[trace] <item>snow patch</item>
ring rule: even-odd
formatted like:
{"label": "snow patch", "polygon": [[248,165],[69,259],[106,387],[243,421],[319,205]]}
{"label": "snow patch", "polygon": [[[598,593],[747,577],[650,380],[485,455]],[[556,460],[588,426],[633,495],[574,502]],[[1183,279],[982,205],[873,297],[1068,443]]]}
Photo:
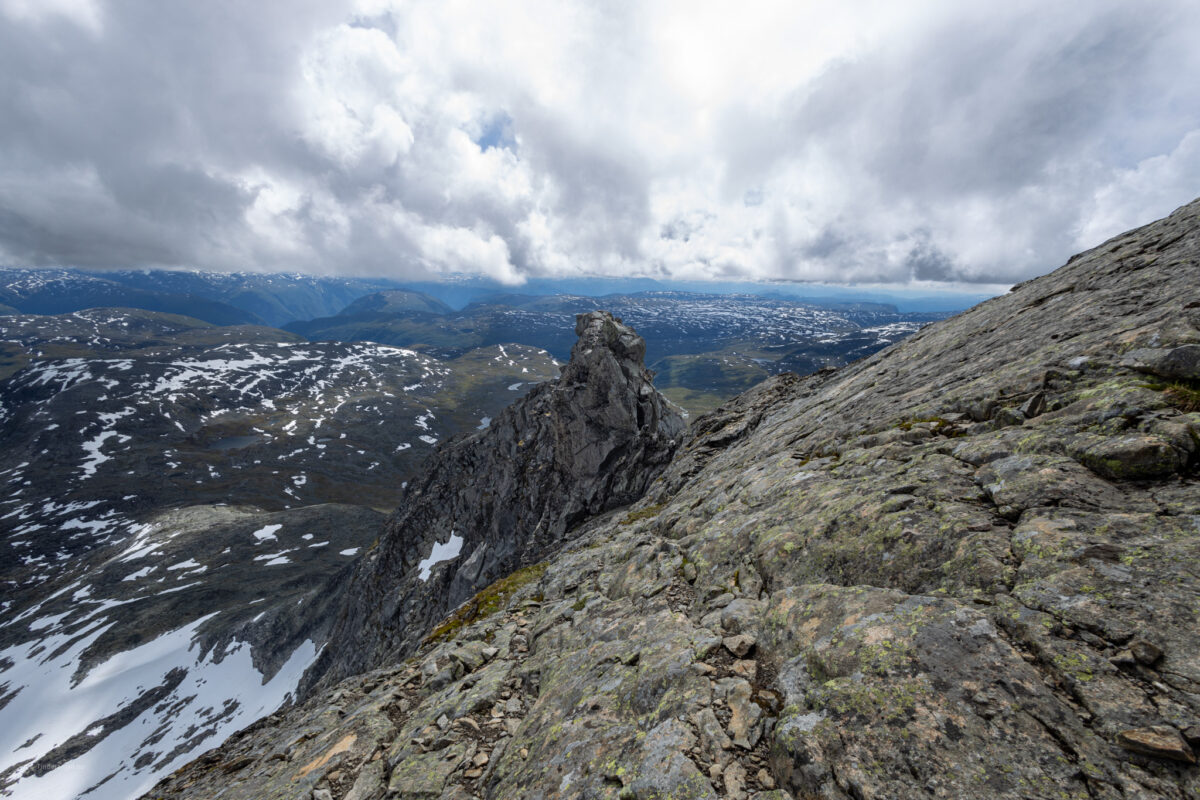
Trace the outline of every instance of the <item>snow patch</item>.
{"label": "snow patch", "polygon": [[457,558],[461,550],[464,539],[452,532],[447,543],[435,542],[431,551],[430,556],[420,562],[419,567],[419,578],[423,581],[427,581],[430,576],[432,567],[437,564]]}
{"label": "snow patch", "polygon": [[[318,652],[311,640],[299,646],[269,682],[253,665],[248,644],[236,641],[222,654],[199,652],[192,639],[211,614],[134,649],[113,656],[75,684],[72,677],[84,651],[112,624],[102,624],[88,631],[50,636],[0,651],[0,660],[11,659],[14,665],[3,674],[8,688],[16,693],[0,713],[0,773],[24,761],[38,759],[81,731],[100,740],[88,751],[41,776],[25,776],[8,789],[21,798],[78,798],[86,792],[87,800],[126,800],[148,791],[159,778],[285,702]],[[172,669],[187,671],[177,686],[123,727],[113,728],[100,722],[145,693],[165,684]],[[191,746],[164,763],[158,764],[166,753],[191,740]],[[152,753],[148,766],[134,766],[141,756]],[[27,747],[20,746],[34,734],[41,734]]]}
{"label": "snow patch", "polygon": [[123,578],[122,581],[127,581],[138,580],[147,576],[155,569],[154,564],[143,568]]}
{"label": "snow patch", "polygon": [[256,544],[260,544],[267,541],[277,541],[276,533],[284,526],[277,524],[274,525],[268,525],[256,531],[252,534],[256,540]]}

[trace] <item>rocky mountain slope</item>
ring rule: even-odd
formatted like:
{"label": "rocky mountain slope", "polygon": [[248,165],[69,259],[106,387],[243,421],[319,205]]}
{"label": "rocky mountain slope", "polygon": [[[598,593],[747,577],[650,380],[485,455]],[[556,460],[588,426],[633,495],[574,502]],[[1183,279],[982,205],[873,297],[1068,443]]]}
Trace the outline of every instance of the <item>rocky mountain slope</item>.
{"label": "rocky mountain slope", "polygon": [[404,349],[358,343],[303,343],[290,334],[268,328],[208,326],[191,319],[135,311],[96,309],[58,317],[6,317],[0,332],[21,370],[0,383],[0,436],[7,458],[0,474],[15,490],[0,501],[0,520],[16,521],[11,547],[24,547],[18,560],[31,571],[76,552],[68,536],[21,535],[70,523],[77,529],[115,530],[135,511],[183,504],[248,503],[272,509],[323,502],[349,502],[386,509],[395,506],[402,480],[443,437],[482,427],[525,389],[558,373],[557,363],[542,351],[514,346],[485,348],[445,362]]}
{"label": "rocky mountain slope", "polygon": [[634,798],[1200,798],[1200,572],[1200,204],[1198,200],[1163,220],[1109,241],[1059,269],[843,370],[779,376],[693,424],[688,440],[642,502],[593,517],[570,531],[565,549],[490,586],[433,631],[412,657],[348,679],[248,728],[154,788],[153,798]]}
{"label": "rocky mountain slope", "polygon": [[4,364],[0,381],[0,567],[0,796],[124,799],[145,789],[161,774],[278,706],[290,694],[328,636],[352,564],[378,537],[385,509],[395,505],[405,479],[440,440],[483,427],[534,383],[559,374],[559,366],[546,352],[517,346],[483,348],[449,362],[378,344],[303,343],[283,330],[247,326],[217,327],[190,318],[124,309],[97,309],[60,316],[0,317]]}

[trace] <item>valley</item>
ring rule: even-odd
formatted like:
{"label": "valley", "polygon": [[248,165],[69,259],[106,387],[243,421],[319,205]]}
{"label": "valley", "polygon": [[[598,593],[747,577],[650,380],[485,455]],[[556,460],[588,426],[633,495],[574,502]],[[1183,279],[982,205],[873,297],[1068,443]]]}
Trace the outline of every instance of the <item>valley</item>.
{"label": "valley", "polygon": [[828,366],[840,366],[882,349],[946,314],[939,312],[900,312],[887,304],[840,302],[820,304],[754,295],[722,295],[664,291],[594,297],[563,295],[542,296],[500,295],[455,311],[422,309],[419,295],[397,290],[374,294],[353,304],[335,316],[288,324],[287,329],[314,340],[371,341],[409,347],[434,354],[452,356],[468,348],[506,342],[516,342],[545,349],[564,360],[574,341],[571,332],[576,314],[604,309],[642,333],[647,340],[647,363],[658,375],[656,386],[663,394],[693,414],[709,411],[769,376],[790,370],[803,374]]}
{"label": "valley", "polygon": [[94,309],[57,316],[16,315],[0,318],[10,369],[0,384],[0,477],[7,489],[0,503],[0,721],[9,738],[0,743],[0,786],[23,774],[22,794],[126,798],[153,776],[279,705],[314,659],[330,622],[327,604],[357,556],[376,541],[386,512],[395,506],[405,480],[440,441],[485,426],[516,396],[558,373],[558,363],[544,351],[518,345],[484,347],[445,361],[400,348],[366,343],[309,343],[290,333],[259,326],[217,326],[186,317],[126,309]]}

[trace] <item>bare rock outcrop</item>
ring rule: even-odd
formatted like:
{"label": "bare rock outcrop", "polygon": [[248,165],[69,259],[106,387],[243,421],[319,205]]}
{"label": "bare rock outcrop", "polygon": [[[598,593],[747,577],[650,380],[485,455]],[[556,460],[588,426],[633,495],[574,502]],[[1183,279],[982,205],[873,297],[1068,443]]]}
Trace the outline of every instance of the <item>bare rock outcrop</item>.
{"label": "bare rock outcrop", "polygon": [[411,652],[436,621],[484,587],[519,568],[538,561],[560,546],[569,530],[588,517],[639,499],[668,463],[685,431],[680,414],[654,389],[644,364],[645,344],[639,335],[606,312],[591,312],[577,317],[576,333],[579,338],[558,380],[539,385],[480,432],[445,444],[426,462],[418,478],[410,482],[398,508],[389,519],[377,547],[361,562],[343,604],[339,623],[309,681],[339,679]]}

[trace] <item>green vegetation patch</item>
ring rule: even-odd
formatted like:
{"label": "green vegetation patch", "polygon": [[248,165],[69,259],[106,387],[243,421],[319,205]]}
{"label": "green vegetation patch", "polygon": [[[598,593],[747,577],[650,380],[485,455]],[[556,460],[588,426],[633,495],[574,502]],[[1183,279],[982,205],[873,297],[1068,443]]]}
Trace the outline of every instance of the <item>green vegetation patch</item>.
{"label": "green vegetation patch", "polygon": [[631,512],[622,520],[621,524],[625,525],[629,525],[641,520],[656,517],[666,507],[662,503],[649,506],[643,509]]}
{"label": "green vegetation patch", "polygon": [[661,394],[677,406],[685,410],[691,420],[717,409],[729,401],[731,396],[714,392],[706,392],[680,387],[664,387],[656,386]]}
{"label": "green vegetation patch", "polygon": [[430,643],[451,640],[464,627],[487,617],[504,608],[508,602],[521,588],[541,579],[549,565],[548,561],[522,568],[486,587],[448,617],[426,637],[425,642]]}
{"label": "green vegetation patch", "polygon": [[1162,392],[1169,403],[1173,406],[1186,413],[1200,412],[1200,380],[1179,379],[1170,381],[1143,384],[1144,388]]}
{"label": "green vegetation patch", "polygon": [[756,356],[765,356],[760,350],[741,344],[734,347],[703,353],[666,356],[649,365],[656,374],[655,387],[673,402],[685,409],[694,417],[714,410],[734,397],[767,379],[771,374],[760,362],[775,359],[767,358],[756,360]]}

